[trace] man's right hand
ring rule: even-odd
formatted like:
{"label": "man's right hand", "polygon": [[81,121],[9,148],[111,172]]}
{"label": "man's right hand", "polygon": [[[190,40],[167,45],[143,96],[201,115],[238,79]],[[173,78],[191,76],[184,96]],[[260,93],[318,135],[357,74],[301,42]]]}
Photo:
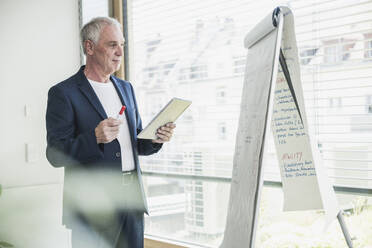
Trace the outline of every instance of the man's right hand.
{"label": "man's right hand", "polygon": [[97,144],[104,143],[109,143],[118,137],[119,131],[119,127],[122,123],[122,121],[115,119],[110,117],[110,118],[104,120],[100,122],[98,126],[95,129],[95,135],[97,140]]}

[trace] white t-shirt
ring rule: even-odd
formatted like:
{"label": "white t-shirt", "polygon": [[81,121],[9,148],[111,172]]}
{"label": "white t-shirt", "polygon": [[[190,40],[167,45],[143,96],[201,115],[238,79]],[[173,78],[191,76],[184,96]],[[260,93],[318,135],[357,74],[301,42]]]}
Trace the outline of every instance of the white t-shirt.
{"label": "white t-shirt", "polygon": [[[116,118],[122,106],[119,96],[112,82],[104,83],[98,82],[88,79],[91,85],[99,99],[108,117]],[[123,118],[120,119],[124,122],[120,127],[118,138],[121,150],[121,154],[122,168],[123,171],[129,171],[135,169],[135,165],[133,156],[132,147],[127,119],[125,118],[125,114],[123,114]]]}

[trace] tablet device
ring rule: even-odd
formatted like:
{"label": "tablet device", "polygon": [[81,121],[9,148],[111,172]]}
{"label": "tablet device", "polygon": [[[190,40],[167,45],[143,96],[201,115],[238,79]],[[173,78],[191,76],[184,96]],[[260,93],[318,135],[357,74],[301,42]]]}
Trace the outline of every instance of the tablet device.
{"label": "tablet device", "polygon": [[153,119],[138,135],[137,138],[142,139],[150,139],[152,140],[157,139],[156,133],[158,128],[170,122],[175,122],[182,113],[191,105],[191,101],[178,98],[172,98],[168,103]]}

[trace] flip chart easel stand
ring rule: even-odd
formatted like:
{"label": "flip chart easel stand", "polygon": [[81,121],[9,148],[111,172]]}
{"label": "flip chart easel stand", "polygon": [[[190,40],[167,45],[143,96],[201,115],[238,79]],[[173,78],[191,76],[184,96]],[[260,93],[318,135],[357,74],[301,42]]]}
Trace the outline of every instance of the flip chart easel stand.
{"label": "flip chart easel stand", "polygon": [[[286,60],[282,51],[282,49],[280,49],[279,61],[285,77],[289,87],[291,93],[295,104],[297,108],[297,109],[302,122],[301,112],[300,114],[299,108],[294,90],[294,89],[290,75],[287,65]],[[344,221],[343,212],[341,209],[337,216],[338,220],[347,244],[349,248],[353,248],[353,246],[351,238],[346,225]],[[276,28],[278,25],[280,11],[280,7],[277,7],[273,12],[273,24]]]}
{"label": "flip chart easel stand", "polygon": [[271,129],[273,133],[278,162],[281,171],[284,201],[283,211],[296,211],[324,209],[326,223],[328,224],[337,217],[348,247],[352,248],[353,244],[344,221],[335,193],[327,177],[321,156],[316,148],[315,140],[309,135],[301,78],[293,15],[289,7],[279,7],[263,19],[247,34],[244,40],[244,46],[248,49],[238,129],[233,164],[233,169],[228,210],[224,235],[220,248],[228,248],[255,247],[255,239],[258,226],[258,216],[261,191],[263,184],[263,166],[267,131]]}

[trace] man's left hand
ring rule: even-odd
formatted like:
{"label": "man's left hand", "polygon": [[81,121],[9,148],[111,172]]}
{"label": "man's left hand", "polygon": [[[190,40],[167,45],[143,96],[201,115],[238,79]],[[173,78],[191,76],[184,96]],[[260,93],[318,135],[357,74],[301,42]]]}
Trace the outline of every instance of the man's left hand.
{"label": "man's left hand", "polygon": [[173,131],[176,126],[174,123],[168,123],[158,128],[158,129],[156,134],[158,138],[156,140],[152,140],[153,143],[164,143],[170,141],[171,137],[172,137]]}

